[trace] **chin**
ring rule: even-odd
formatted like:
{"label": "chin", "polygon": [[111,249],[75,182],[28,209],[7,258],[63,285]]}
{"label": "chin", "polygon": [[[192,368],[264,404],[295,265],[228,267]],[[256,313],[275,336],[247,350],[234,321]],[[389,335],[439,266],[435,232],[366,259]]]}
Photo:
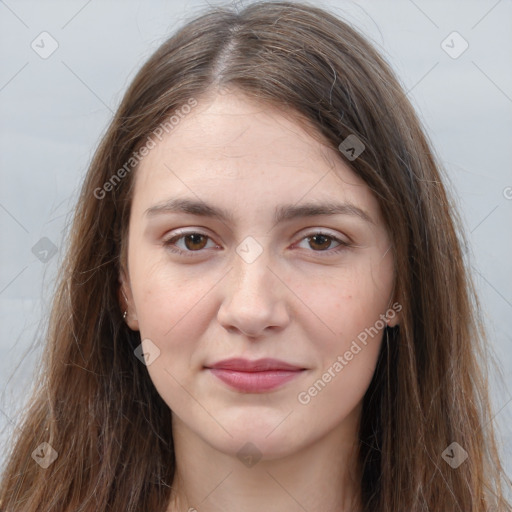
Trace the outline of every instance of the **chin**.
{"label": "chin", "polygon": [[204,432],[202,428],[196,433],[204,438],[206,442],[219,451],[234,457],[240,458],[249,455],[267,460],[282,458],[295,452],[307,443],[305,425],[292,425],[287,417],[288,413],[271,414],[265,415],[257,411],[241,419],[228,421],[226,417],[218,420],[230,434],[219,428],[214,431],[210,429]]}

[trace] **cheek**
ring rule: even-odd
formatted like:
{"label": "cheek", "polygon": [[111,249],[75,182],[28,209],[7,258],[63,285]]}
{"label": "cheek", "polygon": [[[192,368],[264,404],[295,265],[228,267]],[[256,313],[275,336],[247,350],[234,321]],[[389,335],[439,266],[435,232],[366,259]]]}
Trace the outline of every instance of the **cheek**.
{"label": "cheek", "polygon": [[171,334],[190,313],[200,305],[202,299],[207,293],[209,288],[207,280],[196,277],[198,272],[193,270],[192,266],[179,268],[169,262],[164,251],[151,246],[145,241],[132,245],[138,247],[130,253],[130,279],[141,336],[161,341],[167,337],[172,340]]}
{"label": "cheek", "polygon": [[141,335],[145,337],[154,338],[167,345],[172,344],[174,339],[186,337],[193,341],[190,337],[192,333],[176,336],[177,332],[193,330],[200,330],[202,317],[204,322],[207,316],[204,309],[207,303],[207,296],[213,285],[208,279],[189,278],[181,276],[177,279],[175,273],[164,271],[155,273],[146,276],[137,289],[138,302],[136,306]]}
{"label": "cheek", "polygon": [[381,331],[385,325],[380,317],[388,308],[391,295],[393,274],[389,262],[377,261],[373,262],[367,258],[366,262],[361,261],[351,267],[329,270],[329,274],[307,282],[303,281],[295,283],[294,292],[306,307],[301,308],[303,312],[299,323],[307,322],[307,328],[310,333],[316,332],[316,336],[310,336],[311,341],[321,340],[318,348],[327,353],[342,350],[361,333],[371,328]]}
{"label": "cheek", "polygon": [[317,357],[315,370],[301,388],[295,397],[304,414],[328,425],[333,426],[342,421],[353,411],[361,401],[373,377],[381,345],[385,321],[379,316],[386,312],[388,296],[377,292],[370,279],[364,280],[361,275],[351,279],[338,279],[321,293],[317,290],[306,297],[304,301],[311,305],[311,310],[318,311],[321,321],[309,313],[302,318],[307,319],[302,325]]}
{"label": "cheek", "polygon": [[[385,322],[380,317],[386,310],[386,301],[379,296],[368,293],[362,293],[363,288],[359,283],[358,290],[346,290],[341,294],[335,286],[326,293],[312,294],[309,298],[310,310],[318,312],[315,316],[309,312],[305,312],[300,323],[306,337],[311,344],[317,356],[317,376],[330,369],[332,378],[332,372],[341,375],[340,363],[343,367],[343,378],[337,377],[338,383],[349,382],[351,387],[356,385],[359,380],[362,386],[368,383],[373,373],[380,347],[380,343]],[[330,381],[327,375],[326,380]]]}
{"label": "cheek", "polygon": [[313,375],[310,380],[297,392],[296,399],[300,412],[308,418],[315,418],[315,422],[328,429],[340,424],[357,410],[369,386],[374,374],[382,338],[382,331],[366,344],[355,340],[345,345],[343,349],[333,353],[321,370]]}
{"label": "cheek", "polygon": [[[306,299],[312,305],[311,309],[320,313],[322,322],[311,322],[308,328],[317,353],[321,354],[319,366],[310,379],[297,395],[297,400],[304,413],[334,425],[353,411],[362,399],[373,377],[382,341],[383,333],[386,323],[381,317],[388,310],[393,280],[392,261],[377,257],[351,267],[350,271],[336,273],[327,286],[310,291]],[[313,336],[314,324],[324,326],[325,336]],[[303,287],[301,293],[307,294],[307,288]]]}
{"label": "cheek", "polygon": [[190,407],[190,396],[186,390],[193,389],[194,378],[202,361],[199,356],[200,342],[204,338],[213,314],[213,304],[208,299],[208,295],[215,283],[207,279],[197,279],[182,271],[178,279],[175,272],[171,274],[165,267],[155,267],[153,271],[146,274],[134,286],[141,339],[150,339],[158,348],[159,354],[147,368],[150,378],[161,397],[173,411],[187,411]]}

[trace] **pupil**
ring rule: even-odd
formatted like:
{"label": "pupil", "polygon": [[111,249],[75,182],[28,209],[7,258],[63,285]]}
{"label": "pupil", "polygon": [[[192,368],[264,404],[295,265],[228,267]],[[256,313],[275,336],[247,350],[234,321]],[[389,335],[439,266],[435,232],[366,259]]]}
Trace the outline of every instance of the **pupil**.
{"label": "pupil", "polygon": [[[325,235],[315,235],[311,238],[315,241],[313,242],[320,245],[325,245],[325,241],[326,242],[328,246],[330,242],[328,237]],[[319,244],[318,240],[319,238],[324,240],[324,243],[320,242]]]}
{"label": "pupil", "polygon": [[187,236],[188,240],[191,240],[191,244],[187,244],[188,249],[192,249],[196,248],[197,250],[197,247],[190,247],[190,245],[200,244],[200,239],[203,238],[203,235],[199,234],[191,234]]}

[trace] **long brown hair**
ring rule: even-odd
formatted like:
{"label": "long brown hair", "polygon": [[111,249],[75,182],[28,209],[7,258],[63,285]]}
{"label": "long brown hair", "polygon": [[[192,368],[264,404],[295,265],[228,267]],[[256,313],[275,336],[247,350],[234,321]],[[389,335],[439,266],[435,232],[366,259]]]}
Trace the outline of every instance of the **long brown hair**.
{"label": "long brown hair", "polygon": [[[509,510],[501,486],[508,481],[499,462],[486,381],[484,333],[473,288],[460,246],[464,241],[459,220],[442,183],[441,170],[412,107],[388,64],[358,32],[326,11],[301,3],[257,2],[238,12],[216,7],[194,19],[158,48],[132,81],[95,154],[82,187],[53,306],[35,394],[25,408],[8,455],[0,490],[2,512],[165,511],[169,503],[175,465],[169,408],[156,391],[145,366],[133,355],[141,337],[124,324],[119,304],[119,276],[125,262],[125,246],[136,157],[161,125],[181,112],[209,92],[228,84],[250,97],[293,113],[316,128],[315,135],[336,148],[350,135],[355,135],[366,148],[356,160],[345,160],[377,196],[392,241],[396,270],[396,298],[403,307],[400,326],[386,332],[374,378],[364,398],[360,432],[361,493],[365,512],[440,511],[484,512]],[[45,441],[59,454],[46,469],[36,463],[32,453]],[[442,455],[455,441],[468,455],[456,469]]]}

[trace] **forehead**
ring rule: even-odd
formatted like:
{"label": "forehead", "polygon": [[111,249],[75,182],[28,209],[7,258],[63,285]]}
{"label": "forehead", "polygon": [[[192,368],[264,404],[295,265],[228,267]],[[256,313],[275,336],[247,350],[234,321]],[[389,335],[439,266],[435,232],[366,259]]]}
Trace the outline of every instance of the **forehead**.
{"label": "forehead", "polygon": [[258,203],[263,207],[281,203],[285,198],[287,204],[307,200],[321,199],[331,201],[342,199],[361,204],[375,212],[378,206],[367,186],[350,168],[335,149],[320,141],[321,137],[306,123],[274,107],[249,100],[240,94],[214,96],[201,102],[172,129],[141,162],[135,174],[134,207],[147,207],[170,196],[184,195],[198,199],[213,199],[220,203],[237,205],[240,209],[245,205]]}
{"label": "forehead", "polygon": [[156,159],[166,158],[166,153],[173,152],[173,156],[180,157],[193,156],[196,160],[216,158],[242,158],[264,162],[268,157],[277,162],[281,159],[286,163],[294,162],[298,164],[305,160],[323,159],[326,165],[333,165],[333,153],[329,151],[327,142],[321,143],[317,140],[321,136],[312,125],[297,115],[270,105],[257,102],[248,98],[241,94],[207,96],[189,113],[183,116],[170,132],[163,135],[163,140],[158,145],[160,151],[152,151],[145,162],[149,164]]}

